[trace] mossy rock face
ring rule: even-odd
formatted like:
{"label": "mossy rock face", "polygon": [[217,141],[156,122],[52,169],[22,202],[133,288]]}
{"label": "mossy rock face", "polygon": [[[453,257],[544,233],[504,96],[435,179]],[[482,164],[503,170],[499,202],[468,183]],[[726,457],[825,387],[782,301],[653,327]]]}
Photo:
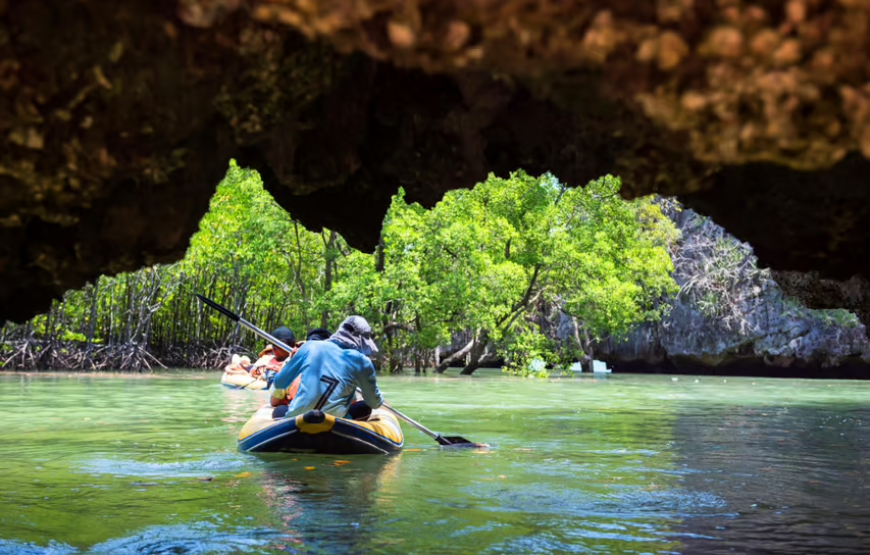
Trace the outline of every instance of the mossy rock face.
{"label": "mossy rock face", "polygon": [[0,141],[0,268],[0,316],[19,320],[47,308],[51,299],[103,273],[114,273],[180,257],[208,202],[210,192],[196,181],[221,179],[223,162],[214,166],[212,156],[228,157],[231,145],[227,126],[211,118],[214,87],[205,76],[221,69],[220,52],[198,57],[200,38],[172,21],[172,11],[159,11],[148,2],[110,3],[38,1],[6,4],[0,26]]}
{"label": "mossy rock face", "polygon": [[[19,321],[47,308],[51,299],[96,277],[181,258],[230,157],[259,170],[278,201],[307,226],[336,228],[356,247],[373,249],[391,195],[401,186],[409,199],[431,207],[448,189],[471,186],[492,171],[502,174],[519,167],[533,173],[548,171],[577,186],[608,172],[622,175],[627,198],[656,192],[680,197],[756,247],[762,263],[781,270],[818,271],[821,279],[868,276],[866,156],[870,153],[868,2],[765,2],[760,6],[716,2],[579,0],[557,3],[436,1],[421,3],[348,0],[334,2],[209,0],[0,2],[0,317]],[[841,306],[843,296],[802,292],[817,306]]]}

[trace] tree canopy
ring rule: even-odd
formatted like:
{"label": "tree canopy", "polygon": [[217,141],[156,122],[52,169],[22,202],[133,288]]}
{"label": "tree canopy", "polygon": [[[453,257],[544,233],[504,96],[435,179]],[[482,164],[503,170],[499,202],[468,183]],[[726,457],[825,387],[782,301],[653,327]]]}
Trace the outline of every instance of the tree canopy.
{"label": "tree canopy", "polygon": [[[662,296],[677,291],[670,274],[673,269],[667,249],[677,232],[652,198],[627,203],[618,196],[620,180],[608,175],[581,188],[569,188],[550,175],[535,177],[518,170],[506,178],[491,176],[472,190],[452,191],[430,211],[403,202],[402,194],[396,196],[385,221],[382,244],[384,265],[380,275],[367,278],[374,282],[379,278],[393,287],[382,288],[371,308],[380,307],[386,334],[412,334],[414,344],[426,350],[448,342],[456,331],[470,332],[470,339],[458,353],[469,356],[464,371],[471,372],[488,358],[503,358],[508,352],[507,369],[525,373],[529,357],[547,352],[552,363],[558,353],[563,359],[581,356],[593,340],[624,333],[635,323],[660,317]],[[540,316],[545,306],[559,306],[583,331],[571,350],[542,342]]]}
{"label": "tree canopy", "polygon": [[[381,367],[395,371],[412,364],[419,369],[437,363],[438,371],[461,361],[467,374],[486,362],[503,361],[510,372],[529,373],[532,358],[555,364],[590,356],[591,343],[605,337],[618,337],[637,323],[661,317],[663,296],[676,291],[668,249],[678,233],[662,212],[659,200],[648,198],[627,202],[619,198],[620,179],[608,175],[579,188],[570,188],[549,174],[536,177],[519,170],[504,178],[492,175],[473,189],[449,192],[431,211],[405,201],[402,190],[394,198],[384,221],[380,244],[373,255],[352,250],[334,231],[308,232],[273,201],[256,173],[232,163],[182,262],[100,280],[81,291],[71,293],[48,313],[22,327],[5,326],[5,336],[28,334],[53,344],[74,339],[88,344],[88,363],[97,366],[101,352],[111,346],[135,344],[137,355],[120,360],[131,367],[149,366],[148,356],[175,364],[212,364],[216,357],[193,361],[190,350],[202,345],[224,353],[244,347],[255,351],[257,340],[219,315],[201,308],[191,293],[201,292],[266,328],[288,325],[300,336],[317,325],[334,328],[346,315],[357,313],[369,318],[383,351]],[[567,318],[573,325],[573,339],[558,344],[545,331]]]}

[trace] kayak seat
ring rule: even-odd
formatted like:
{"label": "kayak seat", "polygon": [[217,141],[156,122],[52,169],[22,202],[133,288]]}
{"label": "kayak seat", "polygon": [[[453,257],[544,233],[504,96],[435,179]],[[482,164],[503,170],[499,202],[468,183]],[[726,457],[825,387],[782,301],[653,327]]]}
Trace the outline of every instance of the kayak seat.
{"label": "kayak seat", "polygon": [[[368,421],[373,411],[365,402],[359,401],[351,404],[348,411],[347,419],[361,421]],[[317,423],[321,422],[325,419],[325,415],[320,410],[313,410],[306,413],[304,417],[306,422],[313,423]],[[284,419],[289,409],[289,405],[280,405],[275,407],[272,413],[272,419]],[[308,420],[312,418],[316,420]]]}
{"label": "kayak seat", "polygon": [[364,401],[356,401],[349,406],[348,413],[348,419],[354,420],[365,421],[371,416],[372,410]]}

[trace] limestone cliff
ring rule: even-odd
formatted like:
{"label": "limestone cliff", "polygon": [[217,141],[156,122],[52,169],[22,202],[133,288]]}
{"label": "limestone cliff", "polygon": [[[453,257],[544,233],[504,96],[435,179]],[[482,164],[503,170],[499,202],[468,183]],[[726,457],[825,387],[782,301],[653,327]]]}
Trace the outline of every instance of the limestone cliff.
{"label": "limestone cliff", "polygon": [[[596,349],[595,356],[616,364],[636,362],[696,369],[733,366],[769,366],[771,375],[777,373],[776,368],[829,367],[856,361],[870,364],[870,345],[863,326],[854,315],[844,310],[830,311],[810,310],[785,295],[767,270],[759,269],[751,248],[735,239],[713,221],[688,210],[673,215],[682,235],[672,254],[675,266],[675,277],[682,290],[672,301],[670,314],[659,323],[641,326],[623,342],[607,341]],[[569,337],[572,332],[570,319],[563,318],[559,326],[559,335]]]}

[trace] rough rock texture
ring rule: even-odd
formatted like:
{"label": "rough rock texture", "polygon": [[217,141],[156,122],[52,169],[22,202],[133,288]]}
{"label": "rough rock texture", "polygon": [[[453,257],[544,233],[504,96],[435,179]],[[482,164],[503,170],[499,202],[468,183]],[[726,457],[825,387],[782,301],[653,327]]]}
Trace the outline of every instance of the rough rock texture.
{"label": "rough rock texture", "polygon": [[786,294],[799,300],[807,307],[818,307],[837,306],[854,312],[865,324],[870,323],[870,285],[866,279],[855,276],[848,280],[838,281],[839,280],[821,278],[817,272],[772,271],[772,277]]}
{"label": "rough rock texture", "polygon": [[866,159],[855,152],[828,170],[816,172],[796,172],[773,164],[754,163],[739,167],[725,167],[715,175],[716,186],[701,192],[691,193],[682,198],[686,204],[711,216],[741,240],[750,242],[762,266],[774,268],[773,276],[787,294],[796,296],[811,308],[843,307],[856,312],[866,324],[870,321],[870,286],[866,278],[870,256],[870,204],[865,196],[870,168]]}
{"label": "rough rock texture", "polygon": [[744,2],[739,0],[583,0],[543,2],[525,0],[357,1],[265,0],[256,2],[251,14],[258,20],[281,22],[299,29],[310,38],[325,38],[343,52],[362,51],[374,58],[435,72],[492,68],[511,76],[550,84],[554,75],[577,69],[598,69],[606,96],[637,105],[645,115],[668,130],[685,133],[695,158],[716,163],[740,163],[763,160],[809,170],[831,165],[857,146],[870,156],[870,88],[864,89],[868,74],[868,0],[799,0]]}
{"label": "rough rock texture", "polygon": [[[817,271],[823,280],[870,275],[870,257],[863,255],[868,201],[864,182],[870,154],[870,0],[579,0],[555,2],[520,0],[191,0],[0,1],[0,317],[21,320],[47,307],[50,299],[97,276],[180,257],[230,156],[258,169],[280,203],[309,227],[329,226],[343,233],[355,247],[373,248],[390,195],[401,185],[412,199],[431,206],[447,189],[471,186],[489,171],[552,171],[565,181],[579,185],[608,171],[623,176],[627,197],[654,192],[681,196],[758,248],[762,262],[780,270]],[[836,306],[843,299],[809,292],[820,305]]]}
{"label": "rough rock texture", "polygon": [[[854,316],[844,311],[810,311],[785,295],[767,271],[758,269],[751,248],[734,240],[721,226],[686,209],[674,218],[683,235],[672,256],[675,264],[675,278],[682,288],[674,301],[670,314],[660,323],[642,326],[623,342],[607,342],[596,349],[595,356],[614,363],[639,362],[654,365],[668,364],[677,367],[767,366],[775,376],[778,368],[826,368],[859,361],[865,368],[865,377],[870,371],[870,345],[864,328]],[[573,335],[572,321],[562,315],[558,328],[559,337],[569,338]]]}
{"label": "rough rock texture", "polygon": [[103,273],[110,274],[180,257],[207,206],[215,182],[222,177],[232,141],[228,126],[215,117],[210,104],[219,84],[212,79],[222,68],[221,51],[203,49],[198,43],[207,39],[171,23],[171,11],[146,10],[132,2],[110,7],[89,2],[0,2],[0,144],[0,318],[22,319],[48,307],[50,299]]}

